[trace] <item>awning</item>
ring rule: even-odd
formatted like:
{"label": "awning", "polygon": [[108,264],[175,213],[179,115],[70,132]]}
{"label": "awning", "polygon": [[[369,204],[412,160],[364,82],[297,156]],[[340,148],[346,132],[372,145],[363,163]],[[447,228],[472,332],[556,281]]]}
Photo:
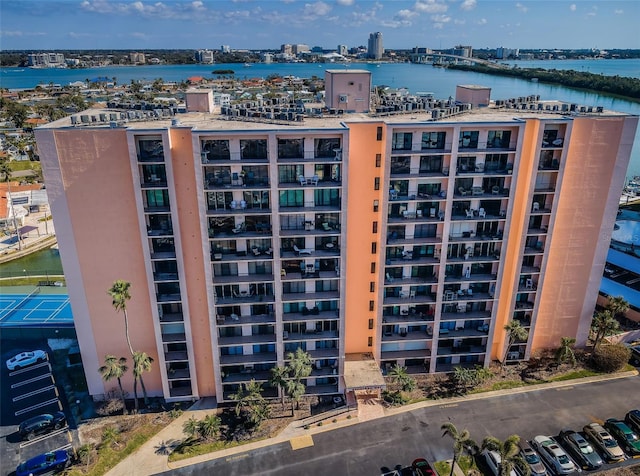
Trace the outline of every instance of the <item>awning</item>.
{"label": "awning", "polygon": [[38,230],[38,228],[39,227],[26,225],[27,226],[20,227],[18,230],[19,234],[22,235],[23,235],[35,230]]}
{"label": "awning", "polygon": [[345,355],[344,375],[345,386],[347,391],[354,390],[381,389],[386,388],[386,384],[383,376],[378,364],[371,354],[349,354]]}

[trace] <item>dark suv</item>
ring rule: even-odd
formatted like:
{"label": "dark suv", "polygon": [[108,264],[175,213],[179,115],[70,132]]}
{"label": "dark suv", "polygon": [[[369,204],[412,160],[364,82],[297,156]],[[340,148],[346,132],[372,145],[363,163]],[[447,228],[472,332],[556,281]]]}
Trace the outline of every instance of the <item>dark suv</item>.
{"label": "dark suv", "polygon": [[18,429],[18,432],[22,438],[30,440],[34,438],[38,435],[48,433],[54,430],[57,430],[66,426],[66,418],[63,412],[57,412],[53,414],[44,414],[33,417],[21,423]]}

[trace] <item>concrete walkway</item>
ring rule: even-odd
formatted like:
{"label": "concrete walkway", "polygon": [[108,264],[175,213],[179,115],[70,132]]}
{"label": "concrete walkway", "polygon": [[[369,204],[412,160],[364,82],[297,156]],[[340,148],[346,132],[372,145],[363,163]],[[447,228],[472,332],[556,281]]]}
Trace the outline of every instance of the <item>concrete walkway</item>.
{"label": "concrete walkway", "polygon": [[[276,444],[287,442],[295,449],[311,445],[313,435],[360,423],[368,419],[364,415],[349,419],[340,420],[335,423],[326,421],[322,426],[312,426],[308,429],[301,428],[298,422],[294,422],[287,426],[280,434],[273,438],[245,444],[213,453],[202,455],[172,463],[168,463],[168,456],[157,453],[157,448],[184,439],[182,428],[184,422],[192,417],[200,419],[210,413],[216,408],[215,399],[206,397],[195,404],[131,455],[107,473],[107,476],[146,476],[215,459],[228,457]],[[375,413],[375,417],[385,417],[433,406],[440,406],[447,403],[492,398],[497,396],[518,394],[552,388],[559,388],[615,379],[638,376],[637,370],[612,375],[600,376],[521,387],[513,389],[481,393],[447,399],[425,401],[414,404],[384,409],[383,414]]]}

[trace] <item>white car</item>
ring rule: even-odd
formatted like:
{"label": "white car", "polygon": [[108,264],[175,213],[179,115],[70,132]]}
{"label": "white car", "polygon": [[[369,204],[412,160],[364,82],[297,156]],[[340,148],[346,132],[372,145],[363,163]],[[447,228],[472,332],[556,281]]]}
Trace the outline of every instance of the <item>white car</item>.
{"label": "white car", "polygon": [[[499,476],[500,470],[499,472],[499,467],[501,463],[501,457],[499,453],[495,451],[491,450],[484,450],[482,454],[484,455],[487,465],[491,471],[494,476]],[[513,468],[510,472],[510,476],[518,476],[515,470]]]}
{"label": "white car", "polygon": [[47,352],[40,350],[34,350],[36,351],[23,352],[17,355],[6,361],[6,365],[9,371],[18,370],[25,367],[38,363],[46,361],[48,358]]}
{"label": "white car", "polygon": [[537,436],[531,441],[532,445],[537,451],[541,458],[553,469],[556,474],[561,475],[569,474],[573,472],[581,472],[581,469],[577,467],[561,447],[551,438],[547,436],[541,435]]}

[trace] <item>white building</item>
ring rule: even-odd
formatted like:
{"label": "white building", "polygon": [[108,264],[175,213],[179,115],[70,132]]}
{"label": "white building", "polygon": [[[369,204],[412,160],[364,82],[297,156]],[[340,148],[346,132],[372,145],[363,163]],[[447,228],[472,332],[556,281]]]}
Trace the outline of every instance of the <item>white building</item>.
{"label": "white building", "polygon": [[381,32],[370,33],[368,44],[367,57],[374,59],[381,59],[383,55],[384,51],[383,42],[383,37]]}

